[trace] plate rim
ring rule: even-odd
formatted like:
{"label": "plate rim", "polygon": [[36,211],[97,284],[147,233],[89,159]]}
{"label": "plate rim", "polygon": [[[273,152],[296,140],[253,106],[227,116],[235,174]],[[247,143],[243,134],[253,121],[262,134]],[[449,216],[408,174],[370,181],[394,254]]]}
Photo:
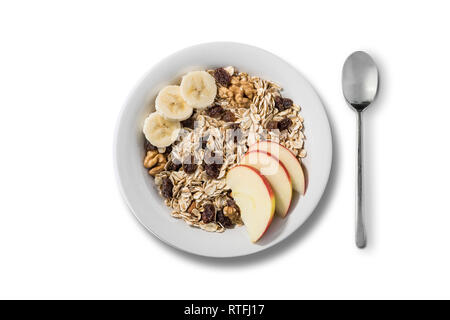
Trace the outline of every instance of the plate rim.
{"label": "plate rim", "polygon": [[[260,253],[276,246],[283,242],[299,230],[301,226],[307,222],[315,212],[319,204],[322,200],[330,180],[330,176],[334,158],[333,147],[333,137],[330,122],[326,108],[318,93],[306,77],[295,67],[290,63],[277,55],[269,51],[256,46],[250,45],[243,43],[228,41],[214,41],[201,43],[185,47],[173,52],[164,58],[155,63],[138,79],[129,92],[118,114],[114,128],[113,149],[113,163],[114,175],[122,198],[129,210],[144,228],[163,243],[174,249],[197,256],[220,259],[243,257]],[[144,80],[160,65],[182,52],[199,47],[211,46],[222,45],[239,46],[261,51],[269,55],[285,64],[303,79],[310,88],[311,92],[320,103],[326,120],[327,134],[329,138],[329,156],[328,167],[326,171],[326,180],[320,191],[320,196],[317,201],[312,207],[310,212],[305,219],[288,234],[284,237],[273,240],[270,244],[252,252],[226,255],[217,255],[205,254],[181,247],[172,243],[160,236],[153,230],[143,222],[133,208],[128,197],[119,172],[118,141],[121,121],[132,98],[138,91]]]}

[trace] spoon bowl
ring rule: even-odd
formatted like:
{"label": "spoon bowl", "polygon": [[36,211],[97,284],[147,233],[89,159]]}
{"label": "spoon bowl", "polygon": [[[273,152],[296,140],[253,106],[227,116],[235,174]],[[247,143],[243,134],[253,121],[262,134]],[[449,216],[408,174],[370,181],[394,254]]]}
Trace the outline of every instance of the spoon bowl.
{"label": "spoon bowl", "polygon": [[342,75],[342,85],[344,96],[348,103],[357,111],[362,111],[374,101],[378,90],[378,72],[377,67],[370,55],[362,51],[357,51],[350,55],[347,59],[344,64]]}

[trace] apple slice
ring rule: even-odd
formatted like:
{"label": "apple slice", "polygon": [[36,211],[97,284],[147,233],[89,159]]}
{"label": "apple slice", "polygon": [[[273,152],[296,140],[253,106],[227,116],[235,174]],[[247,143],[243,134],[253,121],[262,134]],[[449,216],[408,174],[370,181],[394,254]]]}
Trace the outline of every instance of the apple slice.
{"label": "apple slice", "polygon": [[258,241],[270,225],[274,216],[275,206],[275,197],[269,182],[255,169],[249,166],[243,165],[238,165],[230,170],[226,177],[227,185],[231,188],[233,197],[240,209],[242,219],[252,242]]}
{"label": "apple slice", "polygon": [[268,140],[266,141],[261,141],[254,144],[248,149],[251,151],[256,150],[260,150],[268,152],[273,155],[279,158],[288,171],[291,178],[294,190],[304,195],[306,191],[306,182],[304,172],[301,164],[297,157],[288,149],[278,143]]}
{"label": "apple slice", "polygon": [[283,218],[287,215],[291,203],[292,195],[292,186],[289,174],[281,161],[276,157],[267,152],[258,150],[247,152],[241,160],[241,164],[249,165],[259,170],[261,174],[265,176],[269,182],[275,195],[275,199],[276,207],[275,212]]}

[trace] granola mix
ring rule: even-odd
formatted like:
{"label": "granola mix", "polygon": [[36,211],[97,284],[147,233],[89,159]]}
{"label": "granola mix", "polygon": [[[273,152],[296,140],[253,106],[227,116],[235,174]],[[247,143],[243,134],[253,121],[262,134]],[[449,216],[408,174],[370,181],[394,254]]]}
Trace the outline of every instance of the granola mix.
{"label": "granola mix", "polygon": [[181,121],[181,130],[177,140],[170,146],[163,148],[152,147],[146,140],[144,165],[154,177],[156,185],[167,206],[171,208],[171,216],[185,220],[188,225],[212,232],[221,232],[235,225],[242,225],[239,208],[234,202],[226,183],[225,177],[229,169],[239,164],[242,157],[251,145],[260,140],[269,140],[276,141],[290,150],[300,159],[307,155],[304,147],[303,118],[300,113],[301,108],[290,99],[281,96],[281,87],[270,81],[239,72],[232,67],[207,70],[216,80],[217,94],[212,105],[204,109],[195,109],[189,119]]}

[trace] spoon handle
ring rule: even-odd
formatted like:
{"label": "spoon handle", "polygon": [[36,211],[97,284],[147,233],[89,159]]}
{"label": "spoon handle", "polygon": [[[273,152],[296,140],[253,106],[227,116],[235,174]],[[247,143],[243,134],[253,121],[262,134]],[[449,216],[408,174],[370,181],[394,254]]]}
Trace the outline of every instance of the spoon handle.
{"label": "spoon handle", "polygon": [[358,110],[357,115],[357,119],[358,123],[357,128],[357,134],[358,138],[357,143],[357,195],[356,230],[356,234],[355,239],[357,247],[363,249],[366,245],[366,236],[364,219],[363,212],[363,176],[362,178],[363,171],[362,164],[363,166],[362,151],[362,112]]}

